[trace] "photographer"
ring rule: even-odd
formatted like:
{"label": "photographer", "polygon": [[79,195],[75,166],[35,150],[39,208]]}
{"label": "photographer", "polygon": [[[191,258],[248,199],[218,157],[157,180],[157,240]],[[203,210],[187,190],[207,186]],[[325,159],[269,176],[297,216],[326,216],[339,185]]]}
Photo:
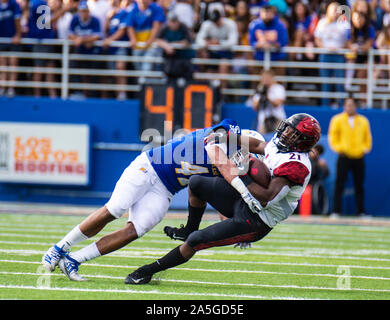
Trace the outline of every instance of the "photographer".
{"label": "photographer", "polygon": [[264,70],[261,75],[261,80],[255,95],[252,98],[252,107],[257,113],[257,131],[263,134],[269,133],[275,131],[276,127],[280,121],[286,118],[284,107],[284,102],[286,98],[286,92],[283,86],[275,81],[273,71],[269,70]]}

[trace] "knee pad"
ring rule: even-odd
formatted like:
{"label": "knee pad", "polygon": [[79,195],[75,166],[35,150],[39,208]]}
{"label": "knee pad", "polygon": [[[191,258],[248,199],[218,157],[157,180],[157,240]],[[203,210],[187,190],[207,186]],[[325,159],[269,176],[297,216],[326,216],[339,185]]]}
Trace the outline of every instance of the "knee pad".
{"label": "knee pad", "polygon": [[196,250],[195,248],[196,246],[205,242],[204,237],[204,232],[201,230],[197,230],[199,231],[195,231],[190,234],[186,241],[189,246]]}

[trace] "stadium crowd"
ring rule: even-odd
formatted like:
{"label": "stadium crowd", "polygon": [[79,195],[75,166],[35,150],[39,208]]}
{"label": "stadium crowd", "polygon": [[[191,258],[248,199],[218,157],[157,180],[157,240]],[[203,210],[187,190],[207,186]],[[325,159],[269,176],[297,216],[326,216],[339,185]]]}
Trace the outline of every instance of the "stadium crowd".
{"label": "stadium crowd", "polygon": [[[87,0],[0,0],[0,38],[13,38],[11,43],[0,43],[0,51],[14,51],[23,50],[19,44],[21,38],[50,39],[71,39],[75,54],[107,54],[118,55],[118,59],[103,68],[122,70],[132,69],[147,72],[157,68],[152,59],[162,55],[166,61],[160,68],[171,78],[191,78],[195,67],[190,63],[192,57],[220,59],[252,59],[262,61],[264,57],[264,50],[272,48],[271,59],[276,60],[332,62],[337,63],[345,62],[349,65],[367,62],[367,51],[371,48],[390,49],[390,0],[351,0],[335,2],[331,0],[241,0],[237,1],[221,0]],[[349,68],[344,69],[319,69],[319,77],[346,77],[347,83],[335,85],[334,91],[350,90],[352,77],[363,78],[367,77],[366,71]],[[238,64],[233,66],[221,62],[218,66],[195,66],[199,71],[229,73],[260,74],[258,69]],[[17,72],[0,72],[0,82],[8,80],[9,85],[0,86],[0,95],[13,96],[15,92],[12,82],[18,78]],[[35,72],[30,79],[35,82],[55,81],[55,74]],[[309,49],[314,47],[325,48],[331,52],[341,48],[349,49],[349,54],[315,54]],[[56,47],[37,44],[28,49],[35,53],[61,52]],[[72,62],[71,67],[88,68],[102,67],[101,63],[94,61]],[[306,54],[286,53],[277,50],[285,46],[306,47]],[[21,62],[15,57],[0,57],[0,66],[18,66]],[[53,60],[35,59],[33,64],[37,67],[55,67]],[[234,52],[230,50],[233,45],[253,46],[254,52]],[[138,60],[130,66],[119,57],[130,55],[147,58]],[[118,74],[114,79],[117,84],[125,85],[130,80]],[[112,41],[127,41],[130,46],[120,48],[112,46]],[[332,91],[332,84],[326,82],[321,85],[323,91]],[[48,95],[55,98],[58,94],[56,89],[48,87]],[[117,99],[126,99],[126,91],[117,91]],[[277,68],[274,73],[281,76],[287,72],[282,68]],[[43,93],[38,85],[34,90],[34,95],[38,97]],[[382,63],[389,63],[389,55],[383,55],[380,59]],[[103,40],[103,46],[94,46],[95,40]],[[322,99],[322,105],[328,105],[332,103],[329,99]],[[190,50],[188,44],[197,44],[197,50]],[[179,50],[171,43],[183,45],[184,50]],[[387,77],[385,72],[378,73],[374,77]],[[208,50],[213,45],[219,45],[219,50]],[[300,75],[311,70],[294,70]],[[242,82],[239,87],[251,87],[248,83]],[[228,81],[222,81],[221,87],[229,86]],[[79,76],[77,81],[85,81],[86,76]],[[360,91],[365,92],[365,87],[361,84]],[[95,76],[91,81],[97,81]]]}

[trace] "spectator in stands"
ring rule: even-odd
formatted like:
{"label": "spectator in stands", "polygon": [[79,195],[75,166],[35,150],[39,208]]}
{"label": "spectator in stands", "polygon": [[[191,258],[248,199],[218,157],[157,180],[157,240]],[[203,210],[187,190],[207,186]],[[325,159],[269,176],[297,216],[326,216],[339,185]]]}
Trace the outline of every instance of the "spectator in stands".
{"label": "spectator in stands", "polygon": [[[288,44],[288,33],[285,25],[281,22],[276,14],[275,7],[267,5],[260,9],[260,18],[253,21],[250,25],[249,29],[250,45],[255,48],[254,58],[257,60],[264,61],[264,51],[272,49],[271,56],[271,60],[281,60],[286,58],[286,54],[279,51],[280,49]],[[279,74],[283,74],[285,70],[279,69]]]}
{"label": "spectator in stands", "polygon": [[[103,42],[103,47],[106,53],[119,56],[127,56],[129,53],[129,49],[124,47],[114,47],[109,45],[114,41],[129,41],[126,30],[127,17],[133,6],[133,2],[130,0],[112,0],[111,3],[112,11],[108,15],[106,20],[105,33],[106,37]],[[109,68],[121,71],[126,71],[126,61],[121,60],[119,58],[115,61],[109,61]],[[127,83],[127,77],[118,75],[115,79],[117,85],[125,86]],[[122,90],[117,90],[117,100],[126,100],[127,98],[126,91]]]}
{"label": "spectator in stands", "polygon": [[[348,47],[351,51],[348,55],[347,53],[348,65],[346,75],[346,90],[350,90],[351,86],[352,79],[354,75],[354,68],[350,65],[354,63],[359,64],[363,64],[367,63],[368,59],[368,52],[373,46],[375,39],[375,29],[371,24],[369,18],[364,14],[357,11],[352,11],[352,26],[348,38]],[[356,77],[360,79],[364,79],[368,76],[366,70],[362,69],[360,70],[356,70]],[[365,94],[366,90],[366,86],[360,83],[360,92]]]}
{"label": "spectator in stands", "polygon": [[268,5],[275,7],[277,13],[280,17],[284,17],[284,15],[286,15],[288,11],[288,6],[285,0],[268,0]]}
{"label": "spectator in stands", "polygon": [[378,7],[376,11],[376,30],[380,30],[385,26],[390,24],[390,0],[380,0],[379,6]]}
{"label": "spectator in stands", "polygon": [[65,1],[57,0],[49,0],[49,5],[51,9],[51,19],[53,27],[56,32],[57,38],[62,39],[67,39],[69,34],[70,24],[73,18],[73,16],[77,10],[78,2],[75,0],[63,0]]}
{"label": "spectator in stands", "polygon": [[[46,39],[55,39],[55,33],[51,24],[50,19],[42,19],[43,12],[37,8],[49,8],[46,0],[31,0],[29,9],[28,32],[28,37],[39,40]],[[52,45],[44,45],[39,43],[32,46],[32,52],[43,58],[34,59],[34,64],[37,69],[45,67],[54,68],[55,64],[54,60],[49,59],[45,57],[45,54],[55,53],[55,47]],[[55,75],[50,73],[43,74],[39,72],[34,72],[33,77],[33,81],[37,83],[42,81],[45,76],[50,98],[56,98],[57,96],[56,89],[49,84],[55,82]],[[41,86],[34,87],[34,93],[35,97],[41,97]],[[45,14],[51,13],[46,9]]]}
{"label": "spectator in stands", "polygon": [[269,1],[265,0],[249,0],[249,9],[251,17],[251,20],[257,19],[258,18],[260,14],[261,8],[267,5]]}
{"label": "spectator in stands", "polygon": [[238,2],[237,0],[235,15],[235,19],[242,19],[248,22],[248,26],[249,25],[251,17],[250,15],[248,3],[244,0],[239,0]]}
{"label": "spectator in stands", "polygon": [[194,26],[195,22],[195,14],[193,6],[191,0],[177,0],[173,5],[172,9],[169,11],[175,13],[181,23],[185,24],[190,31]]}
{"label": "spectator in stands", "polygon": [[286,98],[286,91],[283,86],[275,81],[274,76],[274,72],[270,70],[262,71],[261,80],[255,95],[252,98],[252,107],[257,113],[257,131],[263,134],[273,132],[280,121],[286,118],[284,107],[284,103]]}
{"label": "spectator in stands", "polygon": [[344,108],[344,112],[336,115],[331,119],[329,127],[328,136],[329,144],[333,151],[338,154],[336,181],[334,193],[334,202],[333,215],[336,216],[340,215],[342,211],[342,196],[344,189],[344,185],[347,179],[349,171],[352,171],[354,181],[355,197],[357,214],[361,216],[365,214],[364,197],[364,189],[365,165],[364,156],[370,152],[372,145],[372,140],[369,121],[366,117],[357,113],[356,104],[352,97],[345,100]]}
{"label": "spectator in stands", "polygon": [[[14,0],[0,0],[0,38],[12,38],[11,42],[0,42],[0,52],[12,51],[16,51],[20,42],[22,34],[20,19],[21,17],[21,9],[18,3]],[[0,74],[0,96],[6,95],[10,97],[14,96],[15,93],[13,84],[11,84],[17,80],[17,72],[8,72],[2,71]],[[18,59],[15,57],[0,57],[0,67],[18,67]],[[8,84],[3,83],[8,80]]]}
{"label": "spectator in stands", "polygon": [[[376,40],[376,45],[379,50],[390,50],[390,24],[385,26],[384,26],[382,30],[378,35],[377,39]],[[381,54],[380,59],[380,63],[383,64],[387,64],[389,67],[387,71],[388,72],[387,77],[383,77],[388,80],[390,77],[390,54]],[[375,75],[375,79],[379,78],[382,73],[385,73],[381,70],[377,70]],[[390,83],[389,81],[388,86],[390,89]]]}
{"label": "spectator in stands", "polygon": [[19,5],[21,9],[21,15],[20,20],[22,33],[22,37],[28,34],[28,28],[29,10],[29,1],[27,0],[16,0],[16,1]]}
{"label": "spectator in stands", "polygon": [[[74,52],[78,54],[99,54],[100,50],[98,47],[94,46],[94,42],[101,38],[100,24],[98,19],[90,14],[88,5],[86,1],[81,1],[78,6],[78,12],[74,16],[71,22],[68,39],[71,40],[74,47]],[[95,68],[97,64],[92,61],[79,61],[71,60],[71,68]],[[82,77],[83,82],[89,82],[93,77],[83,76]],[[85,91],[85,96],[90,92]]]}
{"label": "spectator in stands", "polygon": [[[339,15],[338,8],[339,4],[337,2],[333,2],[327,7],[326,16],[320,20],[315,31],[315,42],[318,47],[326,49],[329,53],[320,54],[319,59],[320,63],[345,63],[345,58],[343,54],[335,54],[338,49],[346,48],[348,39],[348,34],[350,26],[347,21],[344,22],[338,21]],[[330,69],[320,68],[320,76],[330,78],[332,77],[337,78],[344,78],[344,69]],[[322,85],[322,91],[326,94],[330,94],[332,86],[327,80]],[[344,88],[343,84],[336,84],[336,92],[343,92]],[[322,98],[322,104],[326,106],[330,105],[330,98]]]}
{"label": "spectator in stands", "polygon": [[[131,46],[133,49],[133,55],[140,57],[152,58],[159,56],[159,50],[153,47],[152,46],[162,25],[165,21],[165,16],[162,8],[158,5],[150,0],[136,0],[133,8],[130,12],[127,19],[127,28]],[[149,61],[139,62],[135,63],[136,70],[149,71],[153,70],[153,63]],[[136,44],[141,42],[144,43],[144,47]]]}
{"label": "spectator in stands", "polygon": [[108,14],[112,9],[111,5],[109,0],[87,0],[88,7],[91,15],[99,20],[100,30],[103,33],[104,26],[106,25],[106,21]]}
{"label": "spectator in stands", "polygon": [[[233,20],[223,17],[219,10],[215,10],[209,15],[210,19],[203,22],[196,38],[196,44],[200,47],[198,54],[200,58],[209,59],[207,58],[216,59],[231,59],[233,55],[230,49],[238,43],[238,32],[236,23]],[[222,60],[218,68],[218,72],[224,74],[229,73],[229,65],[225,64]],[[214,45],[220,46],[220,49],[216,50],[210,50],[210,46],[216,46]],[[222,88],[226,86],[226,81],[222,81],[221,86]]]}
{"label": "spectator in stands", "polygon": [[295,60],[301,60],[305,58],[308,60],[314,60],[315,56],[309,49],[314,47],[314,35],[309,31],[313,21],[313,17],[310,13],[308,6],[301,1],[298,1],[294,4],[289,24],[290,28],[289,27],[290,32],[289,36],[291,40],[294,47],[305,47],[309,50],[304,55],[301,53],[296,54],[294,53],[290,56]]}
{"label": "spectator in stands", "polygon": [[164,65],[163,69],[165,74],[171,79],[184,78],[188,79],[192,78],[192,65],[190,61],[191,56],[191,52],[190,50],[174,48],[172,45],[177,45],[187,47],[191,41],[190,33],[186,25],[180,22],[178,17],[175,12],[172,11],[167,14],[167,23],[160,31],[157,37],[156,44],[163,49],[164,61]]}
{"label": "spectator in stands", "polygon": [[370,24],[374,21],[375,17],[375,13],[374,13],[370,4],[367,0],[355,0],[353,4],[351,10],[352,8],[351,12],[358,12],[366,16],[367,17]]}

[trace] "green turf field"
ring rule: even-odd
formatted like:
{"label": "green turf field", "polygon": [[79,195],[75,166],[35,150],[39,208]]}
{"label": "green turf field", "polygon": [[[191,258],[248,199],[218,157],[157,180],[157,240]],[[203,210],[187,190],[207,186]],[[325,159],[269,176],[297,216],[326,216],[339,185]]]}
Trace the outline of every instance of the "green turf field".
{"label": "green turf field", "polygon": [[[251,249],[243,250],[231,246],[201,251],[188,263],[162,273],[148,285],[130,286],[124,284],[124,278],[137,267],[153,261],[180,243],[167,238],[161,231],[165,224],[178,225],[184,221],[166,219],[147,235],[119,251],[82,265],[79,272],[90,281],[81,283],[71,282],[58,270],[48,276],[40,266],[40,260],[45,251],[84,217],[75,216],[0,214],[0,299],[206,299],[383,299],[390,299],[390,227],[385,227],[283,223],[274,229],[266,238],[255,244]],[[121,219],[107,226],[103,233],[112,231],[123,225],[126,220]],[[213,222],[203,222],[202,227]],[[73,250],[82,247],[77,245]]]}

